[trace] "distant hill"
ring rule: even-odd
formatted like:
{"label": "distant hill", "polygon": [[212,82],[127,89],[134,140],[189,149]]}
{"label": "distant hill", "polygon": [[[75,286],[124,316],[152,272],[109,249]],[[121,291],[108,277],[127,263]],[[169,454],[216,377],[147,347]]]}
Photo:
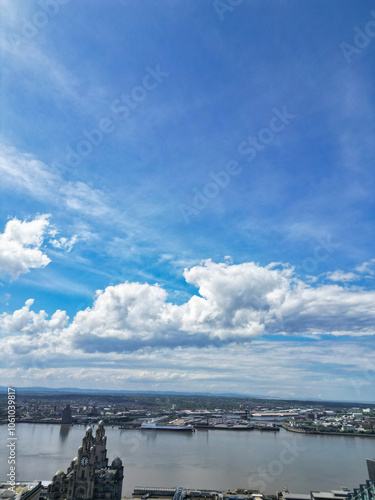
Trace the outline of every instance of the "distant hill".
{"label": "distant hill", "polygon": [[[264,395],[243,394],[235,393],[217,393],[164,391],[142,391],[120,390],[87,389],[73,388],[56,388],[38,387],[14,387],[18,394],[38,394],[45,393],[72,394],[103,394],[114,395],[129,394],[171,396],[190,396],[220,398],[220,397],[229,398],[253,399],[260,400],[276,401],[308,403],[316,403],[320,404],[325,403],[349,403],[359,405],[370,405],[374,406],[375,402],[365,401],[360,402],[356,401],[335,400],[329,401],[320,399],[304,398],[290,398],[272,397]],[[0,386],[0,393],[7,393],[8,387],[4,386]]]}
{"label": "distant hill", "polygon": [[[211,393],[167,391],[142,391],[120,390],[85,389],[75,388],[52,388],[35,386],[37,387],[13,387],[20,393],[25,392],[29,393],[44,392],[67,393],[71,394],[75,393],[92,394],[137,394],[164,395],[187,396],[199,396],[222,397],[250,398],[263,399],[281,399],[279,398],[270,398],[266,396],[250,395],[244,395],[236,393]],[[0,392],[7,392],[8,387],[0,386]]]}

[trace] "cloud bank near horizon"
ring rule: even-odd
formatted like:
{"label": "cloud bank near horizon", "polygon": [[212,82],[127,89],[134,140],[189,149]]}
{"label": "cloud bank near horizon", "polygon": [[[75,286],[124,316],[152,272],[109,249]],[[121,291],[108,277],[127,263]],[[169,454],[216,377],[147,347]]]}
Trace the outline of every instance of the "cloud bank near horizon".
{"label": "cloud bank near horizon", "polygon": [[362,289],[355,286],[333,284],[309,285],[296,275],[292,267],[278,263],[262,266],[253,262],[239,264],[217,263],[207,260],[200,264],[184,271],[185,282],[197,288],[199,293],[180,305],[169,302],[167,292],[157,284],[127,282],[111,286],[97,292],[92,306],[78,312],[71,321],[65,311],[57,310],[49,320],[45,311],[33,312],[33,299],[29,299],[21,309],[0,315],[0,330],[5,350],[9,355],[42,352],[67,354],[77,349],[83,353],[111,353],[132,352],[147,348],[171,348],[221,346],[232,343],[245,343],[263,335],[304,336],[318,338],[323,335],[344,336],[366,336],[375,334],[375,291]]}

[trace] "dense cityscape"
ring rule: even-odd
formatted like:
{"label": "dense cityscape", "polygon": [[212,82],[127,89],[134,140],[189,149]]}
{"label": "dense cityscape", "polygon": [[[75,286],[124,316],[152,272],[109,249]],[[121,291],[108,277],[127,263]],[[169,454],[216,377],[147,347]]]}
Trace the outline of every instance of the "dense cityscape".
{"label": "dense cityscape", "polygon": [[[94,395],[70,394],[53,395],[48,393],[29,394],[21,392],[17,404],[17,421],[27,423],[47,423],[92,424],[101,419],[108,425],[137,429],[145,420],[156,419],[160,422],[172,425],[191,425],[197,428],[238,429],[250,430],[255,429],[277,431],[280,425],[291,431],[314,433],[338,433],[348,435],[375,436],[375,405],[369,404],[330,403],[303,401],[263,400],[235,397],[184,396],[137,394],[133,395],[99,394]],[[0,397],[0,423],[7,423],[6,397]],[[63,413],[68,406],[68,412]]]}
{"label": "dense cityscape", "polygon": [[[355,438],[375,438],[375,405],[370,404],[256,399],[237,397],[217,397],[197,395],[123,394],[100,393],[96,394],[72,393],[58,394],[44,391],[29,393],[21,390],[17,396],[15,427],[19,424],[35,424],[87,428],[78,456],[72,461],[67,473],[59,470],[50,481],[29,482],[15,481],[9,487],[10,481],[0,484],[0,498],[21,499],[37,499],[82,498],[77,492],[85,481],[94,481],[91,486],[98,492],[98,498],[123,498],[122,483],[124,476],[124,466],[118,457],[109,465],[107,457],[105,427],[129,432],[158,431],[186,432],[219,430],[224,431],[262,431],[277,432],[282,428],[288,431],[301,433],[351,436]],[[368,500],[375,492],[375,483],[368,481],[354,492],[348,488],[328,492],[292,493],[286,488],[273,494],[266,494],[255,487],[230,489],[226,491],[214,490],[194,490],[174,487],[140,486],[134,488],[132,498],[173,500],[193,499],[232,500],[350,500],[358,498],[358,491]],[[9,425],[7,414],[7,399],[3,393],[0,398],[0,424]],[[375,461],[368,458],[367,462],[370,480],[374,481]],[[93,468],[91,473],[85,474],[91,463]],[[92,433],[97,426],[95,438]],[[94,453],[95,459],[90,457]]]}

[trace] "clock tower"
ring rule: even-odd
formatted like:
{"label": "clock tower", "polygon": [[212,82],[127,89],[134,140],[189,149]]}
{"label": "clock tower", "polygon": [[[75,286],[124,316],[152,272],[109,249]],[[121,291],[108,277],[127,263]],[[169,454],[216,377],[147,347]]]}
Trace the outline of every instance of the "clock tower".
{"label": "clock tower", "polygon": [[123,476],[123,467],[121,461],[117,456],[109,467],[107,455],[105,429],[102,421],[100,421],[94,437],[92,427],[87,428],[82,444],[79,448],[77,457],[73,459],[65,474],[63,471],[58,471],[53,478],[51,483],[48,488],[48,500],[91,500],[98,499],[121,500],[121,495]]}

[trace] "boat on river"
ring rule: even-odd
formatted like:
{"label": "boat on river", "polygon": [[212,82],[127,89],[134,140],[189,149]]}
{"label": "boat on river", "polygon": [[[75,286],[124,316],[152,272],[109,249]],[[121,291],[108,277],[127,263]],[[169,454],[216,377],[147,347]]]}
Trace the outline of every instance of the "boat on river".
{"label": "boat on river", "polygon": [[159,425],[157,421],[155,420],[150,420],[152,421],[142,423],[141,427],[141,430],[167,431],[193,432],[195,431],[195,428],[191,425],[175,425],[171,424],[167,425]]}

